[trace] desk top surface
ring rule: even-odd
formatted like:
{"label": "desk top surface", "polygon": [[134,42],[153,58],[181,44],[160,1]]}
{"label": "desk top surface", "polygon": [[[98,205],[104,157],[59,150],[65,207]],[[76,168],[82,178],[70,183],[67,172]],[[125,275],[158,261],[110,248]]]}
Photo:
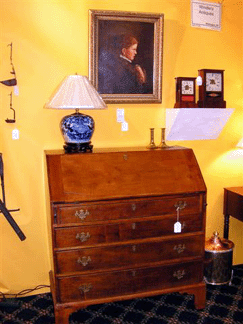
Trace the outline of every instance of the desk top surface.
{"label": "desk top surface", "polygon": [[243,197],[243,186],[239,187],[232,187],[224,188],[225,190],[230,191],[239,195],[242,195]]}

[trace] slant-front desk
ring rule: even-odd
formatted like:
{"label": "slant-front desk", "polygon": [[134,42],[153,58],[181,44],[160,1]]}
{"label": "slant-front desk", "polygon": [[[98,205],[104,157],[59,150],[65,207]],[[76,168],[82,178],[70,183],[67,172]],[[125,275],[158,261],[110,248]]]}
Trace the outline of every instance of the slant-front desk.
{"label": "slant-front desk", "polygon": [[[65,154],[59,151],[46,152],[47,166],[50,194],[53,267],[50,273],[52,294],[54,302],[56,324],[67,324],[71,312],[89,305],[174,292],[195,294],[195,307],[202,309],[205,305],[205,284],[203,280],[203,270],[205,231],[206,187],[199,167],[192,149],[177,147],[170,147],[165,149],[149,150],[142,148],[99,149],[92,153],[76,154]],[[176,221],[181,225],[175,229]]]}

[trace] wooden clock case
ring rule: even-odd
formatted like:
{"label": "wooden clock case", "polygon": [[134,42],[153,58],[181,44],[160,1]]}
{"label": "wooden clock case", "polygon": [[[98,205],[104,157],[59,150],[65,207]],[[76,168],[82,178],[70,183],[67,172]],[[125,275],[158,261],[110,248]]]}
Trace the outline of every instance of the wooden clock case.
{"label": "wooden clock case", "polygon": [[[199,94],[198,107],[201,108],[226,108],[226,102],[224,99],[224,70],[208,69],[202,69],[198,71],[198,72],[202,79],[202,84],[199,88]],[[210,89],[209,91],[207,84],[207,79],[209,74],[212,75],[220,75],[221,80],[220,89]],[[211,81],[214,82],[214,80]]]}
{"label": "wooden clock case", "polygon": [[196,101],[196,81],[195,83],[196,78],[194,77],[177,77],[175,78],[176,82],[176,102],[174,106],[174,108],[196,108],[198,107]]}

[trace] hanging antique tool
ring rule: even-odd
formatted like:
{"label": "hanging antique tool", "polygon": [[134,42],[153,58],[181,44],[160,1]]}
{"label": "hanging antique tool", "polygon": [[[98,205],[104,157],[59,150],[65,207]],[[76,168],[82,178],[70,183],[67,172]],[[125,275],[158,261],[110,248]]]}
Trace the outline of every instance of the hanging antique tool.
{"label": "hanging antique tool", "polygon": [[16,119],[15,121],[15,110],[12,105],[12,91],[10,94],[10,109],[13,110],[13,119],[6,118],[8,119],[4,120],[8,123],[15,123]]}
{"label": "hanging antique tool", "polygon": [[0,211],[5,217],[16,233],[22,242],[26,237],[17,224],[11,215],[10,212],[15,212],[20,210],[21,209],[16,209],[8,210],[6,206],[5,188],[4,183],[4,169],[3,164],[2,153],[0,153],[0,174],[2,193],[2,201],[0,198]]}
{"label": "hanging antique tool", "polygon": [[12,53],[12,43],[8,44],[9,47],[10,45],[10,62],[12,69],[13,70],[9,73],[12,74],[14,77],[13,78],[1,81],[0,82],[1,83],[7,86],[15,86],[17,85],[17,81],[15,69],[13,64]]}

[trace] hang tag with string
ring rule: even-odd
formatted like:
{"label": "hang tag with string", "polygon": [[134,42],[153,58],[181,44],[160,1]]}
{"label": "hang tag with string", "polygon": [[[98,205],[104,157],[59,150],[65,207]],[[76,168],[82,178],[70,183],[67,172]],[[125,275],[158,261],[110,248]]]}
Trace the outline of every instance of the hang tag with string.
{"label": "hang tag with string", "polygon": [[180,211],[180,207],[177,207],[176,212],[177,210],[177,220],[175,224],[174,225],[174,233],[181,233],[181,224],[179,220],[179,215],[180,217],[179,213]]}

